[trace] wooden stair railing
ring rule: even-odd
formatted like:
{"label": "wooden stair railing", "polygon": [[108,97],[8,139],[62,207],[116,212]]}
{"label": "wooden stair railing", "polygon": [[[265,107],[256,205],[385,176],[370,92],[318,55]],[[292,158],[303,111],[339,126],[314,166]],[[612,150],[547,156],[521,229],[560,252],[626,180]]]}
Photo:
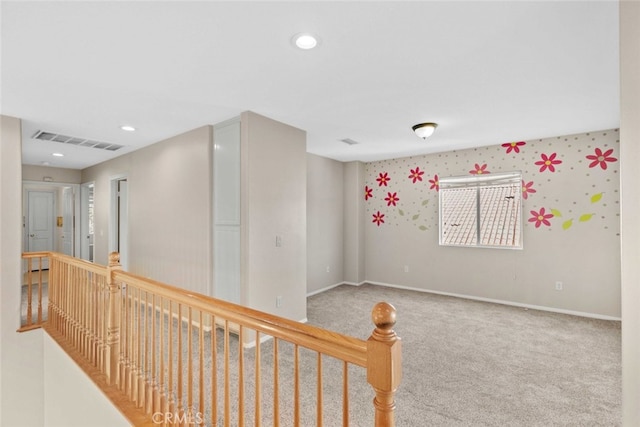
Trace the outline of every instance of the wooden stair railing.
{"label": "wooden stair railing", "polygon": [[[396,320],[396,310],[389,303],[377,303],[372,312],[374,331],[366,341],[219,300],[128,273],[122,270],[117,252],[110,254],[108,266],[102,266],[56,253],[28,253],[23,255],[26,260],[49,258],[48,319],[42,322],[42,310],[38,310],[38,321],[45,329],[93,379],[134,426],[167,425],[291,425],[323,425],[323,419],[349,426],[353,416],[349,378],[369,382],[374,396],[370,421],[357,419],[356,424],[369,423],[382,427],[394,426],[395,394],[401,379],[401,342],[393,330]],[[341,396],[325,395],[325,388],[333,389],[337,380]]]}
{"label": "wooden stair railing", "polygon": [[[17,332],[23,332],[42,327],[43,322],[46,320],[46,313],[43,306],[43,298],[47,284],[48,272],[45,268],[49,256],[49,252],[34,252],[23,254],[23,258],[26,262],[25,271],[21,285],[22,302],[21,300],[21,325]],[[34,309],[34,298],[36,299],[35,303],[36,307]]]}

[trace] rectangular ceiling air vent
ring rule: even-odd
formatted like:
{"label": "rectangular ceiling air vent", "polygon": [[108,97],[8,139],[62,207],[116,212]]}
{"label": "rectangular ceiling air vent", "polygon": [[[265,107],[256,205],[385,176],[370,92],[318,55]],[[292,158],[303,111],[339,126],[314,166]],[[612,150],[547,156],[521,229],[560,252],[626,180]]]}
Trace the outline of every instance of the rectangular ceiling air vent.
{"label": "rectangular ceiling air vent", "polygon": [[354,145],[358,144],[358,142],[352,139],[348,138],[343,138],[345,139],[341,139],[340,141],[349,145]]}
{"label": "rectangular ceiling air vent", "polygon": [[56,135],[56,134],[40,131],[39,130],[33,138],[44,140],[52,140]]}
{"label": "rectangular ceiling air vent", "polygon": [[74,145],[99,149],[110,151],[115,151],[123,147],[122,145],[86,139],[77,137],[74,137],[42,131],[38,130],[31,138],[46,141],[50,141]]}

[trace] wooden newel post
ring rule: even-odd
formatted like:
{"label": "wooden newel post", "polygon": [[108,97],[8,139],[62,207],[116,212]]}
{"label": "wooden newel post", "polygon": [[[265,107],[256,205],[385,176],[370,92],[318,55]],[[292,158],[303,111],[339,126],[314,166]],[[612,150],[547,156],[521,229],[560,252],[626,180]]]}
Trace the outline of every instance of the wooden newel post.
{"label": "wooden newel post", "polygon": [[118,252],[110,252],[107,274],[107,285],[109,294],[108,301],[108,309],[107,338],[105,371],[108,383],[110,385],[118,384],[118,367],[120,344],[120,285],[113,280],[113,272],[116,270],[122,270],[120,263],[120,257]]}
{"label": "wooden newel post", "polygon": [[374,399],[375,415],[375,427],[395,427],[394,413],[395,409],[395,393],[400,383],[402,374],[401,365],[401,340],[392,329],[396,322],[396,309],[390,304],[381,301],[373,307],[372,314],[372,320],[376,327],[367,342],[367,381],[374,388],[376,395]]}

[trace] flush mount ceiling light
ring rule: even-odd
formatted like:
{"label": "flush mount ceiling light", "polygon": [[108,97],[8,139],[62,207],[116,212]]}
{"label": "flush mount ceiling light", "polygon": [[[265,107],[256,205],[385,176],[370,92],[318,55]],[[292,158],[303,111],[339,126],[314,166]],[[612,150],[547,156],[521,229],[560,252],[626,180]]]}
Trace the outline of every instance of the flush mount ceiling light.
{"label": "flush mount ceiling light", "polygon": [[412,128],[418,137],[425,139],[431,136],[435,131],[435,130],[438,125],[435,123],[429,122],[424,123],[420,123],[413,126]]}
{"label": "flush mount ceiling light", "polygon": [[319,39],[315,36],[309,33],[300,33],[293,36],[292,41],[294,45],[300,49],[305,50],[309,50],[315,48],[319,43]]}
{"label": "flush mount ceiling light", "polygon": [[132,132],[136,130],[136,128],[132,126],[126,125],[124,125],[120,127],[122,131]]}
{"label": "flush mount ceiling light", "polygon": [[60,153],[52,153],[52,156],[57,157],[64,157],[64,154]]}

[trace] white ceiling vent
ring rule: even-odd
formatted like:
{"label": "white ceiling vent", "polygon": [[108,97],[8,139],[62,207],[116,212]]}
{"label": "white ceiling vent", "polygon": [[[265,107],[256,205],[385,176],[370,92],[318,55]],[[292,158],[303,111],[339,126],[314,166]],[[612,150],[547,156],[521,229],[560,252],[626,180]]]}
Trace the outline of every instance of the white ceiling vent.
{"label": "white ceiling vent", "polygon": [[340,140],[342,142],[349,145],[354,145],[359,144],[359,142],[349,138],[345,138]]}
{"label": "white ceiling vent", "polygon": [[31,138],[46,141],[50,141],[68,144],[105,150],[110,151],[115,151],[123,147],[122,145],[115,144],[81,138],[41,131],[37,131]]}

